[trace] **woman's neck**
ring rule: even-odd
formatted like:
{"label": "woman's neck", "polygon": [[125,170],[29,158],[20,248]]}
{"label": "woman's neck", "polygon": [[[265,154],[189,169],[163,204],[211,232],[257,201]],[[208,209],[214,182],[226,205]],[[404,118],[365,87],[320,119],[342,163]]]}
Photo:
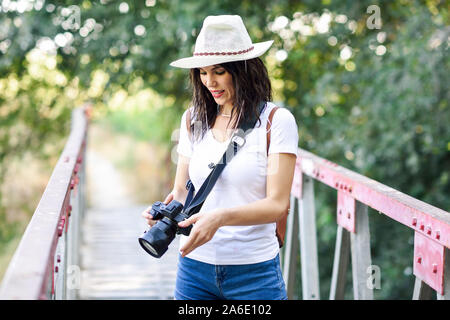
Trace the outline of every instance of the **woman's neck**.
{"label": "woman's neck", "polygon": [[218,114],[224,117],[231,117],[232,111],[234,107],[231,105],[222,105],[224,106],[219,106],[219,110]]}

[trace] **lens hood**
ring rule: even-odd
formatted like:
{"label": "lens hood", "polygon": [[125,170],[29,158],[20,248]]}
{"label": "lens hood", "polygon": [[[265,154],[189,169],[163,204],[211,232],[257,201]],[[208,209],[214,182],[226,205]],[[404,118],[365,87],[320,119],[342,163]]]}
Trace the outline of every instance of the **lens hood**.
{"label": "lens hood", "polygon": [[163,219],[158,221],[151,229],[146,232],[139,238],[139,242],[142,248],[148,253],[154,257],[159,258],[168,250],[168,247],[175,237],[177,229],[173,221],[165,217]]}

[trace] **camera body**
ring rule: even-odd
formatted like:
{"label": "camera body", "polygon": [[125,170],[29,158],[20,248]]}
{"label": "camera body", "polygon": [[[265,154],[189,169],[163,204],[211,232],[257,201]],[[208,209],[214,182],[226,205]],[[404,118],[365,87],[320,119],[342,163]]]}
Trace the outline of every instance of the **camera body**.
{"label": "camera body", "polygon": [[149,230],[145,232],[139,239],[139,243],[146,252],[155,257],[160,258],[167,250],[169,245],[174,239],[176,234],[182,234],[188,236],[192,228],[192,225],[184,228],[178,226],[178,223],[188,218],[188,217],[183,211],[183,206],[180,202],[173,200],[167,205],[159,201],[155,202],[152,206],[150,213],[154,220],[158,220],[158,222]]}
{"label": "camera body", "polygon": [[[184,206],[179,202],[173,199],[169,204],[165,205],[165,204],[159,201],[155,202],[152,206],[150,213],[154,220],[165,220],[167,223],[167,219],[171,221],[171,222],[175,222],[176,230],[176,234],[182,234],[188,236],[192,227],[192,226],[187,227],[183,228],[178,226],[178,223],[188,218],[189,217],[182,212]],[[163,218],[167,218],[166,220]]]}

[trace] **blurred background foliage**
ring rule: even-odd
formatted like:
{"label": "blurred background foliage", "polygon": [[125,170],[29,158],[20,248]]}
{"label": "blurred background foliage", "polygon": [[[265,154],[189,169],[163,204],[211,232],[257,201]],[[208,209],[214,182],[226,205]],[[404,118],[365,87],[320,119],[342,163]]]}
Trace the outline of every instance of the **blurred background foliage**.
{"label": "blurred background foliage", "polygon": [[[50,172],[63,146],[69,130],[71,110],[87,101],[93,102],[93,120],[106,123],[116,131],[153,144],[162,146],[169,157],[177,141],[172,132],[179,126],[180,116],[189,104],[190,94],[187,70],[170,68],[169,63],[177,58],[190,56],[203,19],[208,15],[241,14],[254,42],[275,39],[274,44],[264,58],[272,80],[275,102],[290,109],[297,119],[300,137],[299,146],[316,154],[445,210],[449,209],[450,138],[449,117],[449,47],[448,2],[436,0],[362,1],[340,0],[257,0],[201,0],[85,1],[1,0],[0,5],[0,186],[0,252],[20,230],[9,206],[13,197],[5,186],[12,162],[27,158],[44,159]],[[381,290],[375,290],[375,297],[381,299],[410,299],[413,287],[412,264],[413,235],[409,229],[381,215],[370,212],[373,260],[381,269]],[[336,228],[335,219],[336,193],[323,186],[316,186],[321,298],[328,298]],[[166,195],[174,172],[173,164],[161,178],[162,182],[161,198]],[[378,29],[369,25],[374,12],[367,9],[372,5],[378,5],[381,21]],[[35,209],[23,203],[19,208],[30,215]],[[26,185],[26,180],[13,182]],[[349,284],[348,297],[353,297]]]}

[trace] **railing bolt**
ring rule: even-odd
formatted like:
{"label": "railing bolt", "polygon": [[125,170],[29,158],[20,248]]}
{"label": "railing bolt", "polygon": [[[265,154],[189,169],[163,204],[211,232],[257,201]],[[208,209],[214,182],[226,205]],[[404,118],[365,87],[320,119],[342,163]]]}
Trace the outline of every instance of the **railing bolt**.
{"label": "railing bolt", "polygon": [[439,240],[440,238],[440,232],[438,231],[436,231],[436,239]]}
{"label": "railing bolt", "polygon": [[427,227],[427,234],[430,235],[431,235],[432,232],[431,227]]}
{"label": "railing bolt", "polygon": [[57,274],[58,270],[58,266],[55,266],[55,271]]}
{"label": "railing bolt", "polygon": [[420,230],[423,231],[424,231],[424,226],[423,222],[420,226]]}
{"label": "railing bolt", "polygon": [[417,218],[413,218],[412,223],[413,226],[417,226]]}
{"label": "railing bolt", "polygon": [[61,237],[63,233],[65,222],[65,217],[62,217],[58,225],[57,229],[58,233],[58,237]]}
{"label": "railing bolt", "polygon": [[433,267],[432,271],[433,273],[437,273],[437,264],[433,264],[432,267]]}
{"label": "railing bolt", "polygon": [[350,219],[351,217],[351,215],[349,211],[347,214],[347,218]]}
{"label": "railing bolt", "polygon": [[418,257],[417,262],[419,264],[423,263],[422,262],[422,258],[420,257]]}
{"label": "railing bolt", "polygon": [[57,255],[57,261],[58,263],[61,262],[61,256],[59,255]]}

